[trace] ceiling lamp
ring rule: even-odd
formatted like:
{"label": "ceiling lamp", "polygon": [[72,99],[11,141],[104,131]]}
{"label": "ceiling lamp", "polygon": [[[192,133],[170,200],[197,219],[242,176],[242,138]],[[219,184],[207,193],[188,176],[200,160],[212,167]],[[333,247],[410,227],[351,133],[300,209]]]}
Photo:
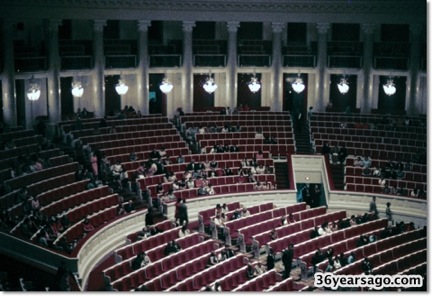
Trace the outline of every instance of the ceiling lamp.
{"label": "ceiling lamp", "polygon": [[340,81],[337,85],[338,88],[341,94],[343,94],[343,95],[347,93],[349,89],[349,86],[346,78],[344,77],[346,76],[343,76]]}
{"label": "ceiling lamp", "polygon": [[216,84],[211,76],[210,72],[208,76],[206,81],[203,86],[203,87],[207,93],[212,94],[217,88],[217,84]]}
{"label": "ceiling lamp", "polygon": [[385,94],[389,96],[394,95],[396,91],[396,88],[393,81],[392,77],[389,77],[387,80],[387,82],[383,87]]}
{"label": "ceiling lamp", "polygon": [[172,91],[173,87],[173,85],[165,76],[161,83],[159,87],[162,92],[166,94]]}
{"label": "ceiling lamp", "polygon": [[30,82],[30,87],[27,92],[27,98],[31,101],[35,101],[39,99],[41,94],[41,92],[40,88],[38,84],[34,82],[33,77]]}
{"label": "ceiling lamp", "polygon": [[115,89],[119,96],[120,95],[125,95],[128,91],[128,87],[125,82],[124,79],[123,79],[120,77],[119,81],[115,88]]}
{"label": "ceiling lamp", "polygon": [[256,78],[255,72],[254,70],[253,76],[248,84],[248,86],[251,92],[254,93],[258,92],[260,90],[261,86],[260,81],[259,83],[258,78]]}
{"label": "ceiling lamp", "polygon": [[84,89],[83,88],[81,84],[81,82],[73,82],[71,91],[73,96],[79,98],[83,96]]}
{"label": "ceiling lamp", "polygon": [[296,79],[292,84],[292,86],[293,90],[299,94],[300,93],[305,89],[305,86],[302,79],[300,75],[300,73],[299,72]]}

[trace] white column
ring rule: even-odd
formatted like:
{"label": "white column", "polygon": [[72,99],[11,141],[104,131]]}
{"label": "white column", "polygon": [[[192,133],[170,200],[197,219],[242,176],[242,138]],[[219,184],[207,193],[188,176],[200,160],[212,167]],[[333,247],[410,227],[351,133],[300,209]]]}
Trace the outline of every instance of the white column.
{"label": "white column", "polygon": [[61,120],[61,112],[60,89],[60,64],[59,47],[58,28],[62,21],[57,19],[49,20],[48,27],[48,50],[49,54],[48,77],[48,113],[50,124],[55,124]]}
{"label": "white column", "polygon": [[414,24],[410,26],[410,47],[409,68],[408,83],[409,87],[408,106],[407,112],[409,116],[418,115],[418,111],[417,102],[419,95],[419,77],[418,73],[420,68],[420,34],[423,28],[421,24]]}
{"label": "white column", "polygon": [[94,109],[94,113],[96,117],[103,117],[105,114],[104,84],[104,75],[105,63],[103,37],[103,29],[106,24],[106,20],[93,20],[93,51],[94,67],[92,75],[94,94],[93,93]]}
{"label": "white column", "polygon": [[227,74],[226,85],[227,89],[226,94],[227,94],[226,99],[226,105],[230,107],[232,111],[237,104],[237,44],[237,33],[239,25],[239,22],[227,22],[228,36],[228,43],[227,70]]}
{"label": "white column", "polygon": [[273,22],[272,25],[273,36],[272,49],[272,73],[273,89],[272,94],[273,92],[272,104],[271,109],[274,111],[282,111],[282,87],[283,83],[282,82],[283,78],[282,71],[282,61],[281,57],[282,45],[282,32],[286,24],[282,22]]}
{"label": "white column", "polygon": [[372,93],[372,74],[371,72],[373,64],[373,51],[374,35],[374,31],[376,26],[373,24],[362,24],[362,29],[364,34],[363,41],[363,89],[362,96],[361,113],[370,113],[371,109]]}
{"label": "white column", "polygon": [[2,84],[2,89],[3,113],[4,123],[11,127],[15,127],[17,124],[16,103],[15,82],[14,54],[13,43],[13,37],[12,26],[14,23],[10,20],[4,19],[2,23],[2,30],[3,32],[2,37],[2,52],[3,69],[1,82]]}
{"label": "white column", "polygon": [[193,67],[192,46],[192,35],[193,27],[195,27],[195,21],[184,21],[183,24],[183,69],[182,78],[183,100],[183,110],[186,112],[192,112],[193,100],[193,75],[192,71]]}
{"label": "white column", "polygon": [[148,28],[151,24],[151,21],[143,20],[137,21],[138,41],[137,39],[138,47],[138,64],[137,87],[137,100],[138,104],[137,108],[144,114],[148,114],[149,112],[148,108],[149,100],[149,69],[148,46]]}
{"label": "white column", "polygon": [[327,36],[330,25],[329,23],[317,23],[318,35],[318,46],[317,69],[317,99],[316,104],[318,111],[323,111],[325,108],[325,104],[324,100],[327,95],[328,86],[326,74],[327,62]]}

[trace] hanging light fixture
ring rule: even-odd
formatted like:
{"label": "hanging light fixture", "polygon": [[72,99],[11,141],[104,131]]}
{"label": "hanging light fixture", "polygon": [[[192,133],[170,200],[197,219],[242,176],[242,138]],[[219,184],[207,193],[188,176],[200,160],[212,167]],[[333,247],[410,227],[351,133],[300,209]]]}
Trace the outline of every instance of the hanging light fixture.
{"label": "hanging light fixture", "polygon": [[261,85],[257,78],[256,77],[255,71],[254,70],[253,76],[248,84],[248,86],[251,92],[254,93],[258,92],[260,90],[261,86]]}
{"label": "hanging light fixture", "polygon": [[343,94],[343,95],[347,93],[349,89],[349,86],[346,78],[345,75],[341,78],[341,79],[339,83],[338,82],[337,86],[341,94]]}
{"label": "hanging light fixture", "polygon": [[211,94],[212,93],[217,89],[217,84],[216,84],[211,76],[211,72],[209,72],[209,74],[207,78],[205,83],[204,83],[203,87],[207,93]]}
{"label": "hanging light fixture", "polygon": [[41,94],[41,91],[39,86],[34,80],[33,75],[30,82],[30,86],[27,92],[27,98],[31,101],[35,101],[39,99]]}
{"label": "hanging light fixture", "polygon": [[118,83],[115,87],[115,89],[119,96],[120,95],[125,95],[128,91],[128,87],[126,83],[125,82],[124,77],[123,79],[121,75]]}
{"label": "hanging light fixture", "polygon": [[301,77],[300,73],[299,72],[296,79],[292,84],[292,86],[293,90],[299,94],[300,93],[305,89],[305,86]]}
{"label": "hanging light fixture", "polygon": [[159,87],[162,92],[166,94],[172,91],[173,87],[173,84],[165,77],[164,77]]}
{"label": "hanging light fixture", "polygon": [[387,83],[384,85],[383,86],[384,91],[386,95],[391,96],[395,94],[396,90],[396,88],[393,81],[393,79],[391,76],[387,79]]}
{"label": "hanging light fixture", "polygon": [[83,95],[84,90],[82,86],[81,82],[73,82],[71,92],[74,97],[81,98]]}

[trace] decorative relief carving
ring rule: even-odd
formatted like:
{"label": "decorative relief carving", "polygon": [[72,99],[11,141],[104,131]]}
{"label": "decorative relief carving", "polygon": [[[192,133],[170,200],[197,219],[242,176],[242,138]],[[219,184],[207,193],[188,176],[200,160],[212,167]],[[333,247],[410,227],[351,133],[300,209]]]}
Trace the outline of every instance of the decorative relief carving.
{"label": "decorative relief carving", "polygon": [[274,33],[282,33],[283,30],[285,26],[285,23],[283,22],[272,22],[271,25],[273,32]]}
{"label": "decorative relief carving", "polygon": [[236,33],[237,32],[240,25],[240,22],[227,22],[227,26],[228,32],[232,33]]}

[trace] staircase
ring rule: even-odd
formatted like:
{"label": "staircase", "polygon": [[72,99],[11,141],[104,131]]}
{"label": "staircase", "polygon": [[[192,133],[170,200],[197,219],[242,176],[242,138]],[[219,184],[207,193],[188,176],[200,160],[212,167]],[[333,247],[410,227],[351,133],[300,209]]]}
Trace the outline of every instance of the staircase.
{"label": "staircase", "polygon": [[294,136],[296,148],[296,154],[314,154],[310,139],[310,133],[309,126],[308,122],[304,122],[306,123],[303,123],[301,129],[299,128],[295,125],[293,131],[294,129]]}
{"label": "staircase", "polygon": [[289,185],[288,166],[286,161],[283,161],[279,162],[275,161],[274,164],[276,180],[277,189],[289,189]]}
{"label": "staircase", "polygon": [[335,188],[337,190],[344,190],[344,165],[342,164],[331,164],[332,174],[333,179]]}

